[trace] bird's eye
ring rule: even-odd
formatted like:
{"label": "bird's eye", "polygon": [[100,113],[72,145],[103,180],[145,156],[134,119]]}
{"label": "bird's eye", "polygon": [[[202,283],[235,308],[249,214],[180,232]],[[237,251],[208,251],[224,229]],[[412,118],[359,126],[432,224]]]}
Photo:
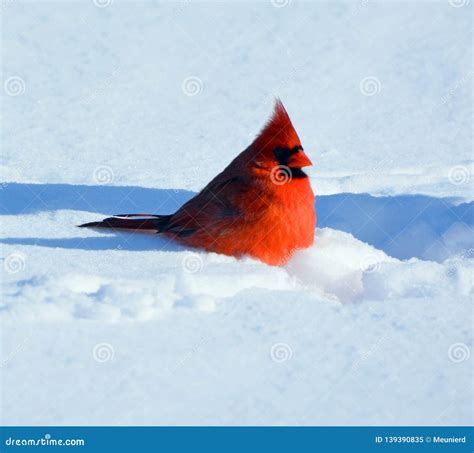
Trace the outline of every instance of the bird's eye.
{"label": "bird's eye", "polygon": [[292,148],[282,147],[278,147],[274,149],[274,153],[276,158],[280,165],[286,165],[291,155],[298,153],[298,152],[303,150],[303,149],[301,145],[297,145]]}

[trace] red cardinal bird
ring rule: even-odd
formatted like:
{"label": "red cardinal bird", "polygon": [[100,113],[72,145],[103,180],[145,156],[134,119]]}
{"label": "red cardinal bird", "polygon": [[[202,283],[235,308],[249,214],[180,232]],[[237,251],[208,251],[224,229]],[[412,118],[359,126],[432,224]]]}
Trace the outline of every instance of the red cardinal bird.
{"label": "red cardinal bird", "polygon": [[251,145],[241,153],[199,193],[171,215],[152,215],[134,214],[118,215],[99,222],[88,223],[80,226],[106,228],[156,231],[186,245],[237,257],[249,255],[271,265],[284,265],[297,249],[306,248],[313,244],[316,223],[315,200],[308,177],[301,169],[312,164],[302,147],[300,140],[281,101],[277,100],[272,117]]}

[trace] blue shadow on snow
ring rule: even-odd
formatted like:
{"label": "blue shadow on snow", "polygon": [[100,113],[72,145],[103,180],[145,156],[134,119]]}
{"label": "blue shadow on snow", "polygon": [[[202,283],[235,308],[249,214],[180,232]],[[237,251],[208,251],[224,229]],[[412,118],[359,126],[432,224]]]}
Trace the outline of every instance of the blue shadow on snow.
{"label": "blue shadow on snow", "polygon": [[[443,259],[442,249],[445,245],[444,236],[453,228],[472,237],[474,202],[455,204],[453,199],[416,195],[382,196],[378,197],[367,194],[343,193],[317,197],[318,228],[328,227],[344,231],[392,256],[402,259],[414,257],[437,259]],[[0,215],[20,215],[61,210],[83,211],[97,213],[99,219],[104,216],[131,212],[165,214],[172,213],[195,194],[189,191],[135,187],[97,186],[57,184],[32,184],[10,183],[2,186],[0,202]],[[129,233],[113,233],[109,231],[102,237],[78,237],[53,239],[39,238],[1,238],[2,243],[91,250],[105,250],[121,248],[127,250],[180,250],[180,246],[156,235],[133,235]],[[31,226],[41,232],[41,225]],[[71,229],[77,227],[71,222]],[[467,247],[464,240],[462,248]],[[92,220],[88,216],[84,221]]]}

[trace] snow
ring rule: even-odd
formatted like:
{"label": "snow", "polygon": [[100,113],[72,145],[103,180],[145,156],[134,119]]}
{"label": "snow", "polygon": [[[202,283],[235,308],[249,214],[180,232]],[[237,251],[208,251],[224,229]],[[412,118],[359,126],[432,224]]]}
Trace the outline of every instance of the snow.
{"label": "snow", "polygon": [[[471,122],[472,116],[472,5],[458,2],[352,3],[269,2],[259,3],[95,1],[81,3],[9,2],[2,6],[2,170],[0,243],[2,247],[1,423],[9,425],[93,424],[334,425],[466,425],[472,423],[473,179]],[[269,116],[275,94],[282,98],[314,166],[308,170],[317,198],[318,227],[314,247],[295,253],[286,267],[271,267],[247,257],[241,260],[182,247],[156,235],[135,235],[79,229],[75,225],[121,212],[171,213],[200,189],[249,143]]]}

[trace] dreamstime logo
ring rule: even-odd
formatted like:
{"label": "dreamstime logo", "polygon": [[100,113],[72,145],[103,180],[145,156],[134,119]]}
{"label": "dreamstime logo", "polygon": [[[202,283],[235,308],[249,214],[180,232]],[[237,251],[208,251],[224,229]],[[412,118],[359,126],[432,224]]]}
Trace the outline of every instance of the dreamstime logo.
{"label": "dreamstime logo", "polygon": [[455,277],[457,275],[457,271],[456,267],[452,266],[451,266],[446,269],[446,275],[449,277]]}
{"label": "dreamstime logo", "polygon": [[470,173],[467,167],[463,166],[455,166],[450,169],[448,177],[450,182],[455,185],[460,185],[464,184],[469,181],[470,177]]}
{"label": "dreamstime logo", "polygon": [[24,270],[26,265],[25,258],[22,254],[14,253],[7,256],[4,261],[4,268],[7,273],[14,274],[20,272]]}
{"label": "dreamstime logo", "polygon": [[450,101],[457,91],[458,89],[464,85],[473,77],[474,73],[473,71],[468,71],[462,78],[455,81],[449,88],[446,94],[446,95],[441,98],[441,102],[437,105],[440,106],[445,105],[446,103]]}
{"label": "dreamstime logo", "polygon": [[292,177],[292,173],[290,168],[286,166],[282,165],[278,166],[276,166],[271,170],[270,174],[270,178],[274,185],[283,185],[291,181]]}
{"label": "dreamstime logo", "polygon": [[449,0],[449,4],[453,7],[458,8],[462,7],[468,4],[469,4],[470,0]]}
{"label": "dreamstime logo", "polygon": [[94,170],[93,174],[93,178],[96,183],[101,184],[108,184],[114,181],[114,173],[112,169],[110,167],[106,166],[99,166]]}
{"label": "dreamstime logo", "polygon": [[[278,85],[281,87],[285,86],[293,81],[301,72],[304,68],[304,65],[300,64],[302,65],[298,65],[292,66],[292,67],[289,72],[286,73],[280,80]],[[268,96],[263,103],[264,105],[273,106],[274,101],[274,97],[272,96]]]}
{"label": "dreamstime logo", "polygon": [[26,87],[24,80],[21,77],[17,76],[12,76],[5,80],[4,85],[4,90],[7,95],[12,96],[17,96],[21,95],[25,93]]}
{"label": "dreamstime logo", "polygon": [[176,361],[172,367],[167,367],[166,369],[167,373],[172,374],[174,373],[184,366],[192,357],[206,346],[209,342],[214,340],[216,338],[212,335],[208,336],[203,336],[198,342],[193,344],[193,346],[182,355]]}
{"label": "dreamstime logo", "polygon": [[465,250],[460,254],[461,259],[462,258],[472,258],[474,255],[474,248],[470,248]]}
{"label": "dreamstime logo", "polygon": [[293,0],[271,0],[271,3],[274,7],[278,8],[282,8],[288,6],[291,2]]}
{"label": "dreamstime logo", "polygon": [[285,253],[280,261],[280,264],[278,265],[283,265],[287,263],[290,259],[292,259],[295,254],[298,250],[296,247],[289,250]]}
{"label": "dreamstime logo", "polygon": [[362,177],[367,179],[376,178],[380,178],[380,173],[384,171],[387,168],[394,165],[394,159],[383,159],[373,164],[373,166],[369,167],[366,171],[362,176]]}
{"label": "dreamstime logo", "polygon": [[190,5],[191,0],[182,0],[179,4],[174,12],[174,16],[178,16],[183,13],[183,12],[189,3]]}
{"label": "dreamstime logo", "polygon": [[360,268],[363,272],[368,273],[372,273],[377,272],[380,268],[380,263],[374,256],[370,255],[365,255],[360,261]]}
{"label": "dreamstime logo", "polygon": [[15,349],[11,352],[8,355],[5,359],[0,362],[0,368],[2,368],[13,359],[24,346],[30,339],[32,337],[26,337],[21,343],[17,345]]}
{"label": "dreamstime logo", "polygon": [[291,359],[292,355],[292,350],[290,346],[288,344],[284,343],[277,343],[272,346],[272,347],[270,351],[270,356],[273,361],[277,363],[281,363]]}
{"label": "dreamstime logo", "polygon": [[92,353],[94,360],[101,363],[106,362],[113,360],[114,356],[114,349],[112,345],[108,343],[99,343],[94,346]]}
{"label": "dreamstime logo", "polygon": [[361,93],[366,96],[372,96],[378,94],[381,90],[381,83],[379,79],[377,77],[373,76],[369,76],[364,78],[360,81],[359,88]]}
{"label": "dreamstime logo", "polygon": [[112,5],[112,4],[114,0],[93,0],[94,5],[100,8],[104,8],[109,6]]}
{"label": "dreamstime logo", "polygon": [[352,368],[354,371],[362,366],[364,362],[371,359],[375,354],[379,353],[381,348],[386,344],[387,338],[386,336],[383,336],[375,342],[369,345],[365,348],[361,348],[359,351],[359,358],[355,362]]}
{"label": "dreamstime logo", "polygon": [[0,15],[4,13],[9,5],[16,1],[17,0],[2,0],[0,3]]}
{"label": "dreamstime logo", "polygon": [[469,360],[470,356],[470,350],[468,346],[466,344],[462,343],[453,343],[449,348],[448,352],[448,356],[451,361],[455,363],[458,363]]}
{"label": "dreamstime logo", "polygon": [[199,272],[203,267],[203,262],[202,258],[198,255],[193,253],[189,253],[183,258],[182,262],[182,266],[184,270],[188,273],[193,274]]}
{"label": "dreamstime logo", "polygon": [[191,76],[186,78],[185,78],[182,83],[182,90],[185,95],[190,96],[190,97],[195,96],[202,92],[203,88],[203,81],[199,78],[195,76]]}
{"label": "dreamstime logo", "polygon": [[358,3],[354,9],[353,14],[353,16],[356,16],[367,4],[368,6],[369,0],[362,0],[358,2]]}
{"label": "dreamstime logo", "polygon": [[101,94],[105,92],[112,84],[117,77],[119,73],[120,67],[116,66],[110,74],[99,82],[94,89],[90,91],[88,95],[84,97],[84,101],[87,106],[91,105],[92,103],[97,101]]}

